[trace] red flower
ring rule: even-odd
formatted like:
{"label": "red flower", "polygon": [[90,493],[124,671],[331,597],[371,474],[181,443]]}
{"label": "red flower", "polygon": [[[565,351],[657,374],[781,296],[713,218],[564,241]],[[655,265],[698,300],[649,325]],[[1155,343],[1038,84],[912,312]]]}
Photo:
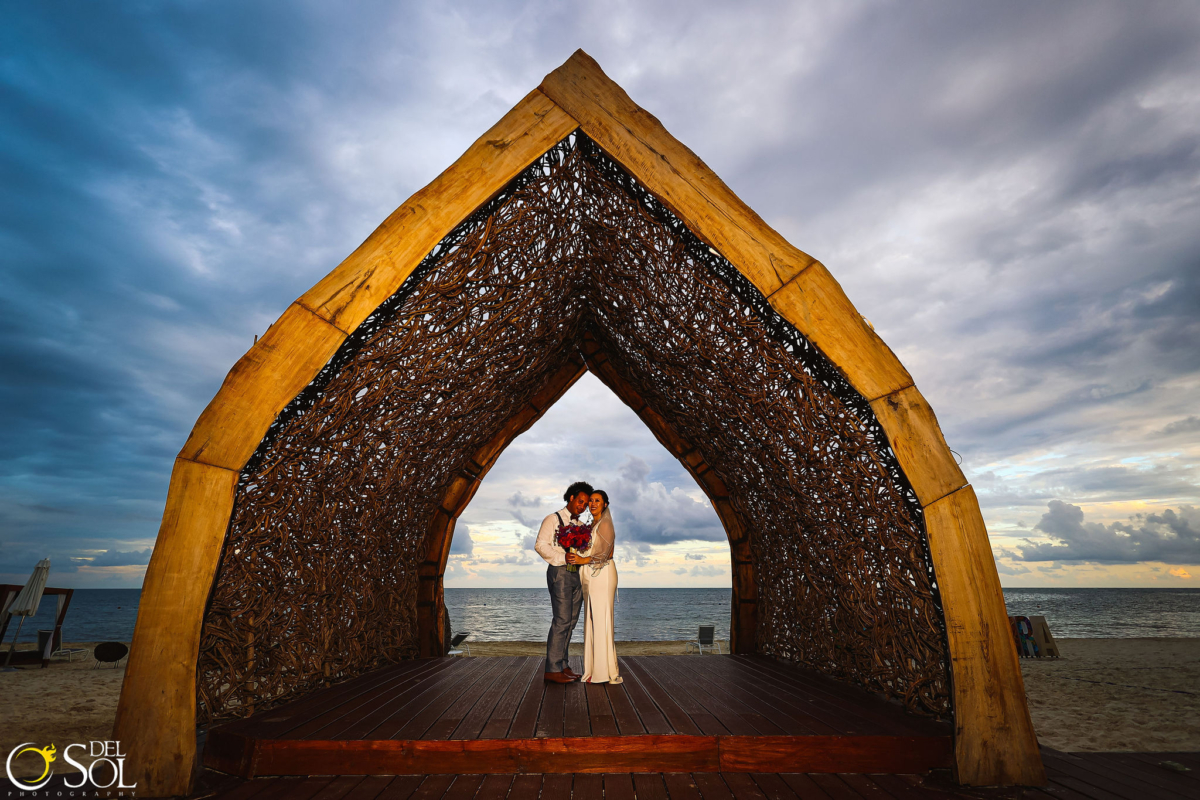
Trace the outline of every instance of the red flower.
{"label": "red flower", "polygon": [[566,550],[574,549],[578,551],[586,550],[591,544],[591,525],[583,524],[560,525],[556,533],[557,543]]}

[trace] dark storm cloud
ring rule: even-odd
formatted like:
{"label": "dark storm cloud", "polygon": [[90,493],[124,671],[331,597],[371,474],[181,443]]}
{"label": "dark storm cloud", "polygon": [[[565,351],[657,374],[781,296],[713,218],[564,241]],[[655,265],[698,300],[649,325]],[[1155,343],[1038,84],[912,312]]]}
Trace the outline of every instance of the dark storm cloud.
{"label": "dark storm cloud", "polygon": [[542,504],[542,499],[537,497],[526,497],[523,492],[518,491],[509,498],[508,503],[515,508],[539,508]]}
{"label": "dark storm cloud", "polygon": [[1129,523],[1086,523],[1081,507],[1055,500],[1048,503],[1048,510],[1034,528],[1059,543],[1030,544],[1019,548],[1023,561],[1092,562],[1110,564],[1127,564],[1148,561],[1188,564],[1200,563],[1200,509],[1186,505],[1177,512],[1168,508],[1160,514],[1135,515]]}
{"label": "dark storm cloud", "polygon": [[450,552],[451,555],[460,555],[471,556],[474,552],[474,543],[471,535],[471,531],[468,526],[459,524],[455,526],[453,533]]}
{"label": "dark storm cloud", "polygon": [[1165,437],[1184,436],[1190,434],[1200,433],[1200,417],[1192,416],[1187,417],[1187,418],[1175,421],[1165,426],[1157,435]]}
{"label": "dark storm cloud", "polygon": [[681,487],[669,488],[665,483],[649,480],[650,468],[646,461],[634,456],[628,456],[613,479],[607,483],[595,484],[610,495],[613,518],[622,543],[660,545],[689,540],[723,541],[726,537],[723,528],[712,507],[694,498]]}
{"label": "dark storm cloud", "polygon": [[[1200,368],[1200,210],[1194,199],[1200,168],[1200,15],[1193,3],[831,3],[691,4],[685,16],[672,4],[355,4],[352,10],[331,4],[160,4],[8,4],[0,14],[0,298],[0,572],[22,580],[41,556],[66,566],[95,552],[142,553],[155,537],[173,456],[231,365],[290,302],[341,260],[397,205],[436,174],[577,47],[583,47],[788,238],[823,260],[915,376],[987,503],[1042,504],[1051,497],[1197,500],[1196,411],[1190,392]],[[498,463],[467,515],[537,525],[566,474],[607,480],[618,522],[634,553],[669,542],[725,536],[691,480],[625,409],[610,398],[533,429],[518,449],[526,460]],[[994,465],[1036,459],[1051,448],[1059,462],[1024,472]]]}

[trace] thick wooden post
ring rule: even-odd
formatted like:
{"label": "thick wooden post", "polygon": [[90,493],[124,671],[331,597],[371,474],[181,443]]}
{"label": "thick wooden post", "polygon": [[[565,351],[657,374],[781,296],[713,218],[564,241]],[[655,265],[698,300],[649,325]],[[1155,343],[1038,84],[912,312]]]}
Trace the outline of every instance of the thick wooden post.
{"label": "thick wooden post", "polygon": [[1036,734],[1028,710],[1018,658],[1010,633],[1001,586],[978,502],[969,484],[925,507],[930,548],[943,604],[951,658],[951,676],[954,700],[956,776],[961,783],[972,785],[1022,784],[1039,786],[1047,782],[1037,748]]}
{"label": "thick wooden post", "polygon": [[125,784],[137,786],[138,793],[150,796],[184,795],[189,791],[196,750],[196,665],[204,610],[229,520],[238,475],[234,471],[179,458],[175,462],[167,504],[152,559],[145,575],[133,640],[117,710],[113,737],[127,754]]}

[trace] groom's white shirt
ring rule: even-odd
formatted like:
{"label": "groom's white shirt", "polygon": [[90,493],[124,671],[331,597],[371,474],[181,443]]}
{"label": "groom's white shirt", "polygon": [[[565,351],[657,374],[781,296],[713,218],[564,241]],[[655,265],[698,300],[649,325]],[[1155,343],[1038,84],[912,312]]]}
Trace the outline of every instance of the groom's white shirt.
{"label": "groom's white shirt", "polygon": [[566,551],[558,545],[555,534],[560,523],[570,524],[570,512],[564,507],[557,512],[546,517],[541,524],[535,543],[535,551],[549,564],[553,566],[566,566]]}

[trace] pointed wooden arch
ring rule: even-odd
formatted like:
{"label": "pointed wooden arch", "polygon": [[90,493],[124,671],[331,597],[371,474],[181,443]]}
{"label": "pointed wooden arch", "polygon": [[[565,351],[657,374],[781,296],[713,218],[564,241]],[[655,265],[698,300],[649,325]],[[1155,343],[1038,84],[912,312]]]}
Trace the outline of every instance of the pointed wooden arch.
{"label": "pointed wooden arch", "polygon": [[[578,51],[468,149],[459,160],[395,211],[354,253],[291,306],[231,370],[216,397],[203,412],[175,462],[162,524],[147,575],[113,735],[129,754],[126,776],[148,797],[187,793],[196,757],[196,668],[202,620],[232,510],[238,476],[280,411],[308,385],[351,333],[398,288],[426,255],[453,228],[556,143],[580,128],[703,240],[718,250],[768,299],[772,307],[822,351],[871,405],[921,505],[947,627],[955,725],[957,779],[966,784],[1042,784],[1044,777],[993,557],[975,494],[953,459],[932,411],[895,355],[863,320],[826,267],[786,241],[744,204],[704,163],[627,96],[586,53]],[[470,500],[483,474],[510,439],[529,426],[587,367],[576,362],[474,460],[481,470],[460,476],[443,501],[440,544],[423,569],[424,635],[433,641],[440,623],[434,613],[454,519]],[[719,487],[705,482],[703,465],[682,459],[712,498],[728,530],[732,516],[721,512]],[[672,450],[669,431],[643,416],[655,434]],[[753,585],[752,576],[735,576],[735,587]],[[745,569],[734,546],[735,572]]]}

